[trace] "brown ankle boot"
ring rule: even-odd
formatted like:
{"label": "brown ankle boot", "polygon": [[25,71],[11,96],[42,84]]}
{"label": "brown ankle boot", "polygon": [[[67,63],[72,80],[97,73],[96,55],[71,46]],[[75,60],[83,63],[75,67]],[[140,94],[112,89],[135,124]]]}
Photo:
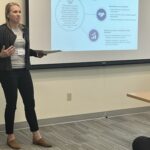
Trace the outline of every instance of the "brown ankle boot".
{"label": "brown ankle boot", "polygon": [[15,149],[21,149],[21,148],[20,144],[16,141],[16,139],[12,140],[8,141],[7,139],[7,144],[10,148]]}
{"label": "brown ankle boot", "polygon": [[38,140],[33,139],[33,144],[45,147],[52,147],[52,145],[48,143],[45,139],[41,138]]}

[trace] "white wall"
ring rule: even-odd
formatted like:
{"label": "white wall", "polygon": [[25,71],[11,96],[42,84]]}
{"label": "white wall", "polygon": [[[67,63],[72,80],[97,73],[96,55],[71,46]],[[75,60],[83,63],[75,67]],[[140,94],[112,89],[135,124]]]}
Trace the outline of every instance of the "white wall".
{"label": "white wall", "polygon": [[[126,97],[127,92],[140,91],[148,91],[150,88],[150,64],[144,64],[142,65],[126,65],[120,66],[98,67],[81,68],[59,69],[35,70],[31,71],[33,79],[35,91],[36,107],[37,114],[39,119],[49,118],[82,114],[98,112],[106,111],[123,109],[139,107],[147,106],[150,104],[130,98]],[[16,116],[16,122],[25,121],[24,112],[22,101],[19,94]],[[2,89],[0,87],[0,124],[4,124],[4,115],[5,101]],[[72,93],[72,101],[67,101],[67,93]],[[0,4],[0,14],[3,14],[2,6]],[[6,0],[1,0],[1,4],[8,2]],[[0,23],[4,22],[4,18],[0,18]],[[20,5],[24,6],[23,4]]]}
{"label": "white wall", "polygon": [[[126,95],[128,92],[139,91],[148,91],[150,88],[150,64],[146,65],[139,65],[123,66],[101,67],[82,68],[62,69],[35,70],[31,71],[33,79],[35,90],[36,108],[39,120],[41,119],[57,117],[74,115],[98,112],[125,109],[130,108],[141,107],[149,105],[149,104],[127,97]],[[25,121],[23,107],[21,98],[19,96],[16,117],[16,122]],[[0,89],[0,124],[4,124],[3,114],[4,112],[5,102],[3,94],[2,89]],[[67,92],[72,93],[72,101],[67,101]]]}

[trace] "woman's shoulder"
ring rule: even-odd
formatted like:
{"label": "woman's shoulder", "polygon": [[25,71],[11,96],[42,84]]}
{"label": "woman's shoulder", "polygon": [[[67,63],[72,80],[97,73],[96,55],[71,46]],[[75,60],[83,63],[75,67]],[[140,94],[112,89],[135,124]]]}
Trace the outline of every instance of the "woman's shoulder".
{"label": "woman's shoulder", "polygon": [[28,31],[28,27],[26,25],[22,24],[20,24],[20,28],[24,31]]}
{"label": "woman's shoulder", "polygon": [[1,34],[5,33],[6,30],[7,32],[8,28],[6,24],[2,24],[1,26],[0,24],[0,34],[3,35]]}
{"label": "woman's shoulder", "polygon": [[6,24],[2,24],[1,26],[0,24],[0,30],[6,29],[7,27],[7,25]]}

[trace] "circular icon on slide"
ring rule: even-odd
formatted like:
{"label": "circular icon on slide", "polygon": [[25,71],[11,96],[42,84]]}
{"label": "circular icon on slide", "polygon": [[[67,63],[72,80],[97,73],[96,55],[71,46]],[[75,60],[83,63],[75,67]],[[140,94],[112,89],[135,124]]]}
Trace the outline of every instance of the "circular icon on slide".
{"label": "circular icon on slide", "polygon": [[81,2],[80,0],[59,0],[55,10],[55,17],[58,24],[61,29],[68,31],[74,31],[80,28],[84,21],[85,15],[84,11],[84,7]]}
{"label": "circular icon on slide", "polygon": [[89,32],[89,39],[94,42],[98,40],[99,36],[99,34],[97,30],[93,29]]}
{"label": "circular icon on slide", "polygon": [[98,20],[102,21],[105,20],[105,19],[107,15],[105,10],[103,9],[99,9],[97,12],[97,16]]}

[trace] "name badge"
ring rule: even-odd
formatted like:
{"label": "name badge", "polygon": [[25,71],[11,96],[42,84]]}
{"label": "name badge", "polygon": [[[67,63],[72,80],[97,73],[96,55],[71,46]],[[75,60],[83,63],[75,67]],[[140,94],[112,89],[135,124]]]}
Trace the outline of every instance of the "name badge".
{"label": "name badge", "polygon": [[25,55],[25,49],[20,48],[19,50],[18,48],[18,55]]}

